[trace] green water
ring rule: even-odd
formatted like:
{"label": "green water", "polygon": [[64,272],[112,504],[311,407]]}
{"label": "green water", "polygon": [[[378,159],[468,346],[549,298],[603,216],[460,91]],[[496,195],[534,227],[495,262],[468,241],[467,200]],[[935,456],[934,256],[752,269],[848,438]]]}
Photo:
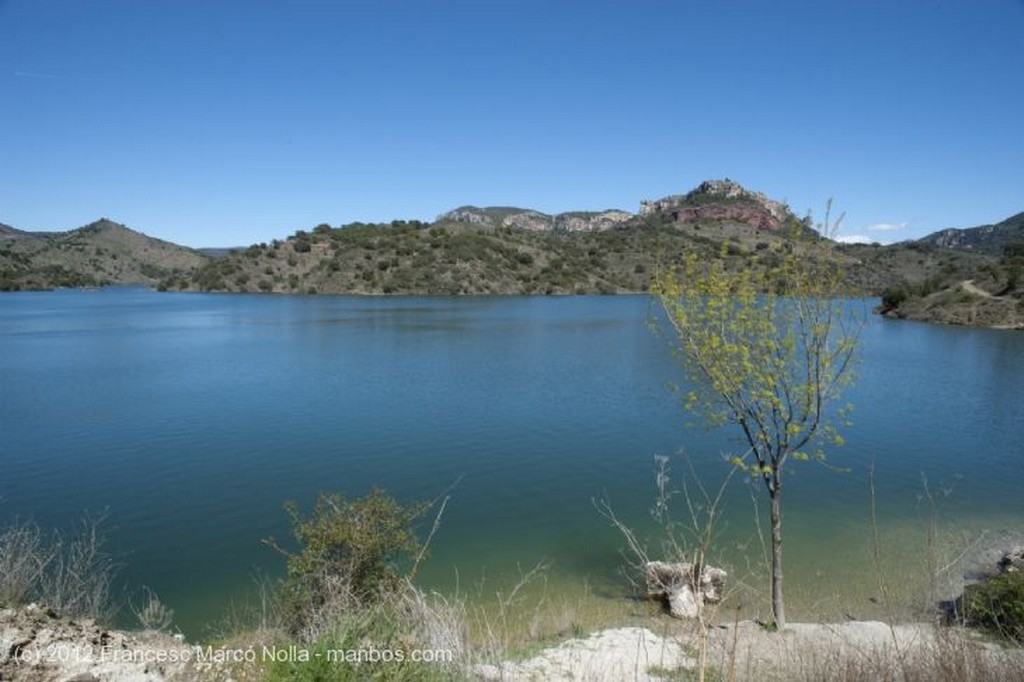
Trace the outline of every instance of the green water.
{"label": "green water", "polygon": [[[260,539],[289,536],[281,504],[290,498],[308,506],[321,489],[357,496],[378,485],[404,500],[433,498],[450,489],[450,499],[421,580],[429,586],[487,599],[516,581],[520,571],[547,561],[547,590],[621,602],[628,589],[622,576],[621,538],[594,509],[593,498],[606,497],[623,519],[649,535],[655,454],[671,455],[677,482],[686,468],[677,453],[686,451],[709,486],[725,472],[719,457],[735,446],[727,434],[689,429],[668,384],[680,378],[666,341],[650,331],[651,304],[646,297],[376,298],[161,294],[134,288],[92,292],[17,293],[0,296],[0,521],[30,517],[47,526],[66,527],[87,511],[107,511],[107,531],[126,589],[153,588],[175,611],[177,624],[191,635],[201,635],[231,607],[252,599],[255,575],[279,576],[282,564]],[[1024,334],[936,327],[868,319],[859,379],[847,396],[855,407],[845,446],[830,454],[844,474],[808,464],[791,470],[785,500],[786,575],[791,619],[807,612],[870,612],[877,589],[868,521],[868,466],[874,462],[881,545],[895,582],[921,589],[929,546],[945,556],[982,533],[1019,532],[1023,527]],[[749,487],[737,478],[728,493],[716,550],[734,573],[759,588],[759,545]],[[926,479],[941,521],[939,542],[927,541]],[[746,595],[744,604],[758,610],[757,596]]]}

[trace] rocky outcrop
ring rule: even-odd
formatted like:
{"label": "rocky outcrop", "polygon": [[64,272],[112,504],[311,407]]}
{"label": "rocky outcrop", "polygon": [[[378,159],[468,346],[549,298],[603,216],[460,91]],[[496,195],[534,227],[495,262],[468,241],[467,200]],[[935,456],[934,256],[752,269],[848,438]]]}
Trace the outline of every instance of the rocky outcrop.
{"label": "rocky outcrop", "polygon": [[[689,223],[703,220],[745,223],[759,229],[778,230],[791,214],[787,207],[762,193],[748,190],[732,180],[706,180],[686,195],[674,195],[654,201],[641,201],[639,217],[662,215],[677,223]],[[481,208],[473,206],[464,206],[439,216],[438,222],[448,221],[495,227],[509,227],[536,232],[556,231],[573,232],[600,232],[624,227],[637,216],[622,210],[609,210],[598,212],[571,212],[552,215],[533,210],[502,207]]]}
{"label": "rocky outcrop", "polygon": [[747,224],[759,229],[778,230],[789,216],[789,211],[784,204],[770,199],[762,193],[748,190],[732,180],[705,180],[697,188],[685,195],[675,195],[652,201],[642,201],[640,205],[640,216],[663,215],[678,223],[687,223],[702,220],[728,220]]}
{"label": "rocky outcrop", "polygon": [[600,232],[622,227],[634,218],[633,214],[618,210],[608,210],[600,212],[569,212],[552,215],[533,210],[494,207],[484,208],[465,206],[443,214],[437,218],[438,222],[455,222],[492,227],[505,227],[534,232]]}
{"label": "rocky outcrop", "polygon": [[695,575],[696,570],[693,564],[685,562],[672,562],[653,561],[645,564],[644,571],[648,598],[661,600],[666,603],[672,616],[681,619],[698,617],[704,604],[714,604],[721,601],[727,574],[723,569],[706,566],[700,568],[699,575]]}
{"label": "rocky outcrop", "polygon": [[1024,213],[1019,213],[1005,219],[999,223],[968,228],[949,228],[940,230],[917,240],[917,243],[961,250],[968,250],[1001,256],[1006,248],[1024,242]]}
{"label": "rocky outcrop", "polygon": [[554,228],[555,220],[552,216],[535,211],[529,210],[507,216],[501,220],[501,226],[536,232],[550,231]]}
{"label": "rocky outcrop", "polygon": [[998,570],[1002,573],[1011,573],[1024,571],[1024,546],[1016,546],[1006,551],[997,563]]}
{"label": "rocky outcrop", "polygon": [[71,619],[61,616],[52,610],[30,604],[24,607],[0,609],[0,680],[18,680],[24,682],[64,682],[70,680],[81,682],[158,682],[181,677],[189,666],[192,650],[177,638],[156,633],[129,633],[105,628],[90,619]]}
{"label": "rocky outcrop", "polygon": [[[929,242],[937,246],[949,248],[972,248],[974,244],[970,238],[969,234],[966,230],[957,228],[947,228],[934,233],[925,238]],[[980,235],[982,230],[991,234],[991,226],[985,228],[977,228]]]}
{"label": "rocky outcrop", "polygon": [[769,213],[753,206],[737,205],[711,205],[691,207],[680,207],[672,210],[670,214],[674,222],[683,223],[689,223],[703,220],[732,221],[746,224],[755,228],[775,231],[781,227],[781,222]]}
{"label": "rocky outcrop", "polygon": [[621,228],[627,223],[634,218],[633,214],[618,210],[608,210],[597,213],[565,213],[555,216],[555,229],[570,232],[598,232]]}
{"label": "rocky outcrop", "polygon": [[448,221],[464,223],[476,225],[495,226],[496,222],[493,217],[485,212],[485,209],[481,209],[471,206],[466,206],[452,210],[437,217],[435,221],[440,222]]}

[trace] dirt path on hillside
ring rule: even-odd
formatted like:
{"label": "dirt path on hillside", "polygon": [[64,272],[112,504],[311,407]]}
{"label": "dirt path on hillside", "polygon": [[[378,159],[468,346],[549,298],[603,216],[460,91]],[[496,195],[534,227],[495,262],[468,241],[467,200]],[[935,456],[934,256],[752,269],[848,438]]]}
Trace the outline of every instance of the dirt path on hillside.
{"label": "dirt path on hillside", "polygon": [[966,292],[989,299],[994,300],[1008,301],[1012,299],[1004,296],[997,296],[986,291],[975,285],[973,279],[969,279],[961,282],[961,286]]}

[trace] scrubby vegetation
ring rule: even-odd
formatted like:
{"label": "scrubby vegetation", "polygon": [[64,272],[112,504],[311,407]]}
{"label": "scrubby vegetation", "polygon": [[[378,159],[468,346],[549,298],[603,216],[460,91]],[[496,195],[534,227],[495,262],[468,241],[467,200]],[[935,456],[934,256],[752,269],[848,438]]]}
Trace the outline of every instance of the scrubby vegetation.
{"label": "scrubby vegetation", "polygon": [[0,234],[0,291],[41,290],[63,287],[95,287],[113,284],[151,284],[193,270],[206,260],[205,256],[180,246],[147,237],[106,219],[102,219],[89,225],[63,233],[29,233],[10,230]]}
{"label": "scrubby vegetation", "polygon": [[33,522],[14,522],[0,533],[0,605],[12,606],[32,601],[39,602],[65,615],[77,617],[107,618],[112,612],[111,591],[116,567],[112,558],[105,550],[100,518],[86,517],[74,531],[46,533]]}
{"label": "scrubby vegetation", "polygon": [[[520,590],[543,576],[543,565],[524,573],[519,584],[499,595],[497,605],[470,609],[462,599],[429,594],[413,585],[412,574],[425,549],[414,530],[432,530],[423,504],[403,505],[379,490],[352,500],[335,494],[321,495],[308,515],[289,504],[294,536],[288,555],[288,572],[268,597],[257,620],[237,621],[205,649],[276,651],[283,655],[181,667],[172,674],[178,680],[344,680],[427,681],[558,678],[551,663],[536,663],[535,655],[557,656],[550,647],[569,637],[586,639],[591,629],[623,624],[623,619],[644,625],[693,657],[635,660],[626,652],[629,668],[666,679],[895,680],[1024,680],[1024,651],[990,646],[957,627],[863,623],[797,626],[792,632],[772,633],[752,623],[719,624],[701,633],[693,622],[665,619],[646,609],[603,621],[578,603],[523,600]],[[12,611],[4,608],[35,598],[48,606],[61,603],[61,613],[93,616],[106,610],[114,566],[100,549],[102,537],[90,521],[74,533],[49,535],[30,523],[15,523],[0,533],[0,617],[9,618]],[[974,623],[1019,642],[1024,580],[1011,573],[970,591],[964,601]],[[167,630],[172,613],[148,590],[135,613],[145,630]],[[589,661],[588,644],[576,643],[576,649],[561,649],[565,661]],[[621,674],[592,667],[583,678],[603,682],[622,679]],[[56,616],[42,614],[30,622],[54,624]],[[169,637],[147,646],[182,646]],[[99,598],[78,601],[65,598],[73,592]],[[702,665],[694,661],[699,646],[708,649]],[[0,672],[20,670],[0,660]]]}
{"label": "scrubby vegetation", "polygon": [[883,290],[879,312],[895,317],[966,325],[1020,327],[1024,324],[1024,283],[1020,280],[1024,268],[1024,243],[1014,243],[1005,246],[999,258],[977,253],[966,253],[928,244],[915,244],[909,250],[925,255],[928,260],[916,271],[908,264],[908,275]]}
{"label": "scrubby vegetation", "polygon": [[[809,219],[798,219],[783,205],[743,189],[737,196],[702,186],[687,194],[658,200],[633,216],[621,211],[567,213],[551,216],[523,209],[462,207],[433,221],[399,220],[377,224],[356,222],[336,227],[323,223],[283,238],[234,250],[214,249],[201,253],[146,237],[105,219],[67,233],[29,233],[7,228],[0,234],[0,292],[141,282],[161,290],[309,294],[455,295],[527,294],[606,294],[647,292],[657,273],[689,254],[702,259],[724,259],[726,272],[765,267],[793,246],[792,235],[812,236]],[[917,241],[889,245],[828,243],[828,261],[843,270],[843,294],[884,297],[879,311],[890,316],[978,326],[1024,326],[1024,296],[1020,282],[1024,264],[1021,243],[1022,213],[996,225],[964,230],[944,230]],[[965,280],[977,289],[963,290]]]}
{"label": "scrubby vegetation", "polygon": [[280,586],[280,606],[285,627],[291,633],[312,642],[323,632],[330,632],[337,617],[352,611],[376,606],[404,588],[425,548],[419,543],[412,526],[428,507],[424,503],[405,507],[378,488],[362,499],[349,501],[339,494],[321,494],[311,515],[306,518],[294,502],[286,505],[299,549],[293,552],[283,549],[273,538],[266,543],[287,556],[287,576]]}
{"label": "scrubby vegetation", "polygon": [[268,671],[269,680],[456,680],[457,663],[462,663],[464,622],[444,599],[430,599],[411,582],[427,550],[414,531],[431,506],[426,503],[401,504],[383,491],[375,488],[363,498],[350,500],[339,494],[320,494],[310,515],[304,515],[295,502],[284,507],[291,519],[296,549],[288,550],[272,538],[265,543],[287,557],[287,570],[274,595],[276,628],[281,633],[272,637],[282,645],[301,643],[311,654],[308,660],[295,659],[273,662]]}
{"label": "scrubby vegetation", "polygon": [[1019,645],[1024,644],[1024,572],[1015,571],[990,576],[978,583],[967,587],[963,597],[963,605],[964,615],[967,622],[996,636]]}

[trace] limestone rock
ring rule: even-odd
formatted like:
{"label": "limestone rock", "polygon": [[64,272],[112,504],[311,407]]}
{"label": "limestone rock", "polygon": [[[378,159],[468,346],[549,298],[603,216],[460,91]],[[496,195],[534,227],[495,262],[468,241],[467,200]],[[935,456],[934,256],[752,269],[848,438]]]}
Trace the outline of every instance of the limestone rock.
{"label": "limestone rock", "polygon": [[489,227],[501,227],[517,229],[530,232],[601,232],[625,227],[634,217],[631,213],[615,209],[596,212],[583,211],[562,213],[551,215],[534,210],[509,208],[482,208],[471,206],[464,206],[438,216],[437,221],[449,221]]}
{"label": "limestone rock", "polygon": [[669,612],[673,617],[683,619],[698,617],[700,612],[698,603],[690,586],[685,584],[668,593],[667,594]]}
{"label": "limestone rock", "polygon": [[1024,570],[1024,546],[1015,546],[1005,552],[998,563],[998,568],[1001,573],[1010,573]]}
{"label": "limestone rock", "polygon": [[724,220],[745,223],[758,229],[778,230],[784,223],[790,213],[784,204],[770,199],[762,193],[748,190],[732,180],[705,180],[697,188],[685,195],[675,195],[652,201],[641,201],[640,216],[660,214],[667,216],[675,222],[684,224],[704,220]]}
{"label": "limestone rock", "polygon": [[701,568],[699,576],[694,576],[695,569],[692,563],[652,561],[645,564],[644,570],[648,597],[665,601],[668,605],[671,616],[679,618],[695,618],[699,613],[701,604],[719,603],[722,598],[727,572],[720,568],[705,566]]}

